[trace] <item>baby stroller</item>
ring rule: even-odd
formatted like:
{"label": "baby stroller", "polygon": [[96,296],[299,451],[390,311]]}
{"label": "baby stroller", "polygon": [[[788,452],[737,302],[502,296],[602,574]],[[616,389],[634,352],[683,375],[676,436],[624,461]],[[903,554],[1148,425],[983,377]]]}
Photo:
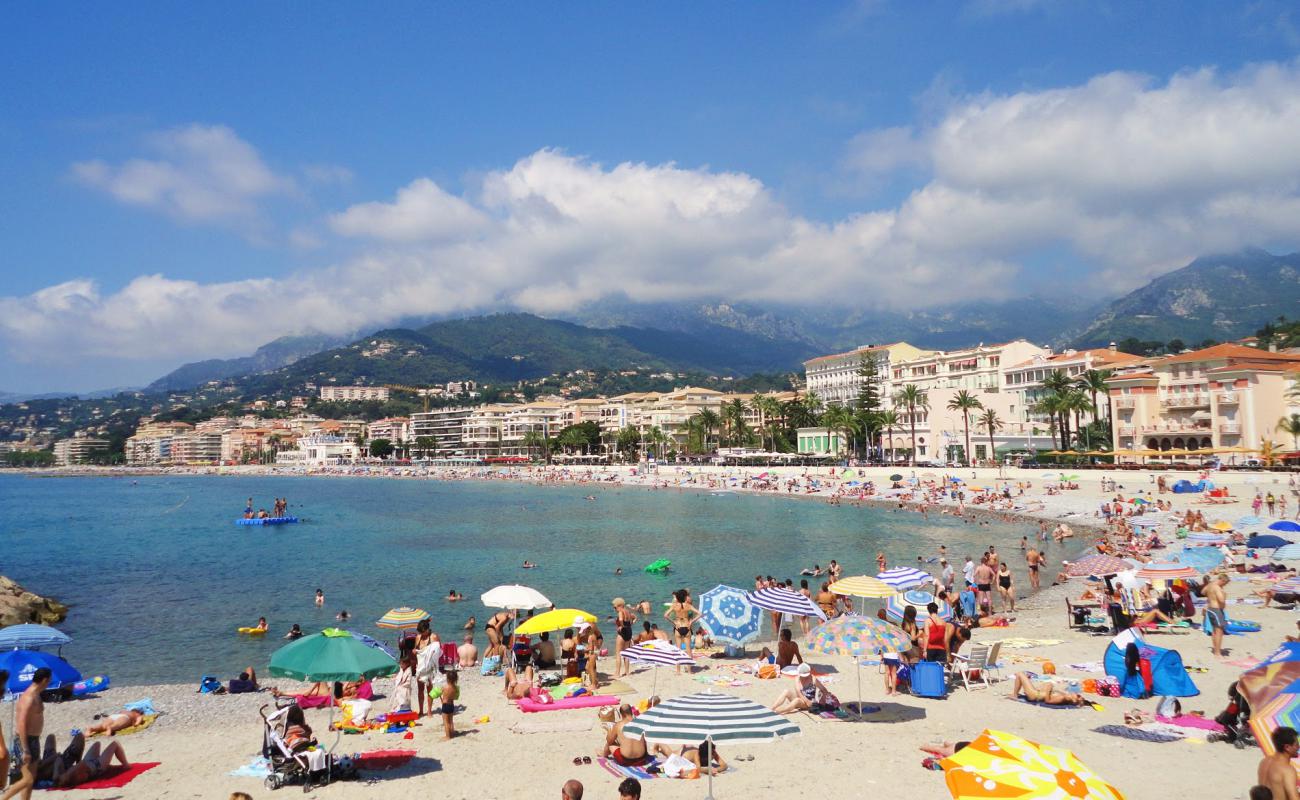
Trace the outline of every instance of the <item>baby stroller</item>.
{"label": "baby stroller", "polygon": [[276,705],[276,710],[268,715],[264,706],[258,711],[264,722],[262,754],[270,763],[271,772],[263,782],[267,789],[274,790],[286,785],[302,783],[304,793],[338,780],[351,780],[358,776],[351,757],[343,757],[336,760],[329,752],[319,748],[311,751],[295,752],[290,748],[284,737],[284,718],[296,702],[291,698],[278,698]]}

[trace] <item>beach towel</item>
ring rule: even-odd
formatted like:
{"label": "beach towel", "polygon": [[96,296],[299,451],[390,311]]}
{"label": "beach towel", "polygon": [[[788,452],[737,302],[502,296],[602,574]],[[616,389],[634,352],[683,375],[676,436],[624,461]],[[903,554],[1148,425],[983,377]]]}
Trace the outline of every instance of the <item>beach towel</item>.
{"label": "beach towel", "polygon": [[591,719],[562,717],[543,720],[539,719],[524,719],[509,727],[512,732],[520,734],[542,734],[580,732],[590,731],[594,723]]}
{"label": "beach towel", "polygon": [[159,766],[160,762],[136,762],[127,767],[116,766],[107,768],[101,776],[93,780],[71,787],[51,787],[51,790],[76,790],[120,788],[130,783],[141,774],[155,767]]}
{"label": "beach towel", "polygon": [[124,708],[129,711],[137,711],[143,714],[156,716],[159,712],[154,708],[151,698],[145,698],[138,701],[125,704]]}
{"label": "beach towel", "polygon": [[1049,704],[1041,702],[1028,700],[1022,697],[1017,699],[1020,702],[1038,707],[1057,710],[1066,709],[1075,710],[1073,709],[1088,708],[1088,704],[1078,706],[1070,704]]}
{"label": "beach towel", "polygon": [[611,760],[602,757],[597,759],[597,763],[607,771],[616,777],[625,778],[632,778],[642,781],[652,780],[660,776],[649,772],[645,769],[658,763],[654,760],[649,761],[642,767],[634,767],[621,765]]}
{"label": "beach towel", "polygon": [[416,750],[398,749],[378,750],[364,752],[354,757],[353,762],[356,768],[360,770],[386,770],[398,768],[410,762],[416,754]]}
{"label": "beach towel", "polygon": [[249,777],[261,779],[271,774],[271,769],[269,760],[263,757],[257,757],[245,765],[241,766],[229,773],[230,776],[237,777]]}
{"label": "beach towel", "polygon": [[1002,647],[1010,649],[1028,649],[1036,647],[1054,646],[1062,643],[1063,640],[1049,639],[1013,638],[1001,640]]}
{"label": "beach towel", "polygon": [[621,702],[617,696],[583,695],[582,696],[560,699],[550,703],[541,703],[529,696],[515,701],[520,710],[529,713],[570,709],[588,708],[612,705],[617,705]]}
{"label": "beach towel", "polygon": [[1193,715],[1182,715],[1174,717],[1168,717],[1157,715],[1156,720],[1161,723],[1178,727],[1204,730],[1214,732],[1225,732],[1224,726],[1211,719]]}
{"label": "beach towel", "polygon": [[[159,714],[155,713],[154,714],[146,716],[136,725],[117,731],[115,735],[120,736],[133,734],[144,730],[151,726],[157,718]],[[93,738],[104,735],[102,732],[97,732],[88,734],[88,738]]]}
{"label": "beach towel", "polygon": [[1139,741],[1162,743],[1181,741],[1183,737],[1170,732],[1147,730],[1123,725],[1111,724],[1093,728],[1093,732]]}
{"label": "beach towel", "polygon": [[327,707],[332,703],[333,699],[330,695],[316,695],[312,696],[302,695],[291,695],[298,706],[304,709],[320,708]]}

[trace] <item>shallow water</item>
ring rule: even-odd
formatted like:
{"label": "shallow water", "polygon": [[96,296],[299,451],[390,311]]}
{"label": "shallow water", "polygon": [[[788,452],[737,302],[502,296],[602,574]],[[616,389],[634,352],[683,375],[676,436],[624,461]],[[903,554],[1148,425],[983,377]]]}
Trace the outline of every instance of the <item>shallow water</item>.
{"label": "shallow water", "polygon": [[[941,543],[958,559],[995,543],[1013,567],[1021,594],[1029,586],[1018,544],[1036,525],[976,525],[954,519],[788,498],[669,490],[354,478],[233,477],[44,478],[4,475],[0,477],[0,573],[73,606],[63,629],[75,640],[63,653],[86,674],[108,673],[116,684],[195,680],[205,673],[228,678],[248,665],[263,669],[287,628],[296,622],[309,632],[331,624],[340,608],[352,612],[351,628],[379,635],[373,622],[392,606],[415,605],[429,610],[444,641],[456,635],[470,614],[481,623],[492,613],[478,602],[479,594],[501,583],[521,582],[539,589],[558,605],[583,608],[604,617],[614,596],[663,602],[674,588],[688,587],[697,595],[721,582],[751,589],[755,573],[799,579],[799,569],[837,558],[849,575],[875,572],[875,552],[884,550],[892,566],[935,556]],[[266,528],[235,526],[249,496],[268,509],[274,497],[287,497],[301,524]],[[272,632],[265,640],[237,636],[236,627],[254,624],[260,615],[268,616]],[[646,575],[641,567],[661,557],[674,561],[668,576]],[[323,611],[312,603],[317,586],[327,594]],[[459,604],[443,600],[452,588],[466,596]],[[525,558],[540,563],[538,569],[520,569]]]}

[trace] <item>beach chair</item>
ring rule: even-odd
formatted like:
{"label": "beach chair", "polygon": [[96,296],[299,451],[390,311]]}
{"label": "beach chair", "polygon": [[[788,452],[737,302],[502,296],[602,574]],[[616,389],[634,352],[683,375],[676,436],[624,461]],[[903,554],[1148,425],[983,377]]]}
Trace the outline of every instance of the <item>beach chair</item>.
{"label": "beach chair", "polygon": [[458,647],[455,643],[449,642],[442,642],[441,649],[438,660],[438,667],[440,671],[445,672],[458,670],[459,660]]}
{"label": "beach chair", "polygon": [[1091,603],[1074,603],[1066,596],[1068,627],[1088,627],[1092,625],[1104,625],[1106,621],[1095,614],[1100,608],[1099,604]]}
{"label": "beach chair", "polygon": [[996,676],[996,680],[1002,680],[1002,666],[999,660],[1002,642],[998,641],[991,646],[988,658],[988,670],[991,677]]}
{"label": "beach chair", "polygon": [[955,682],[958,678],[968,691],[972,689],[972,683],[978,684],[982,683],[986,688],[991,685],[988,675],[989,671],[991,648],[987,645],[972,645],[968,654],[958,654],[951,665],[951,669]]}

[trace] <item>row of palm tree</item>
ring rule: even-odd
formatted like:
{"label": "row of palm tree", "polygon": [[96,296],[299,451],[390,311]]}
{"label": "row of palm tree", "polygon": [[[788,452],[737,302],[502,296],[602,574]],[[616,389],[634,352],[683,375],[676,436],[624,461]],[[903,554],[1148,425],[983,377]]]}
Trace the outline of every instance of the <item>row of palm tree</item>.
{"label": "row of palm tree", "polygon": [[[1105,396],[1107,390],[1106,381],[1114,372],[1108,369],[1088,370],[1073,379],[1065,371],[1057,369],[1047,374],[1042,382],[1045,392],[1029,410],[1047,417],[1054,445],[1059,450],[1068,450],[1074,441],[1081,439],[1079,443],[1088,448],[1103,443],[1090,441],[1089,429],[1082,423],[1082,415],[1089,414],[1093,422],[1102,422],[1098,394]],[[1104,434],[1108,442],[1111,438],[1111,422],[1107,414]]]}

